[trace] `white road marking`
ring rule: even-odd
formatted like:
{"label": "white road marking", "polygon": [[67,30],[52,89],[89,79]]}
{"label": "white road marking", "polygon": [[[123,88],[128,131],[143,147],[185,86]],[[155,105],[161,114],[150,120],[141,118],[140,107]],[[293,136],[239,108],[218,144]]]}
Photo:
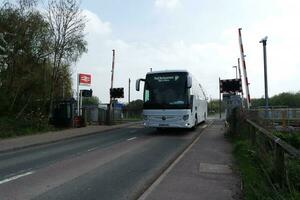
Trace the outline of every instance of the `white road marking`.
{"label": "white road marking", "polygon": [[134,137],[127,139],[127,141],[130,141],[136,139],[138,137]]}
{"label": "white road marking", "polygon": [[201,128],[206,128],[207,126],[207,124],[206,124]]}
{"label": "white road marking", "polygon": [[97,147],[93,147],[95,148],[88,149],[87,152],[89,152],[97,149]]}
{"label": "white road marking", "polygon": [[28,172],[18,175],[5,179],[1,181],[0,180],[0,185],[6,183],[20,178],[23,177],[30,175],[34,173],[34,171],[29,171],[31,172]]}

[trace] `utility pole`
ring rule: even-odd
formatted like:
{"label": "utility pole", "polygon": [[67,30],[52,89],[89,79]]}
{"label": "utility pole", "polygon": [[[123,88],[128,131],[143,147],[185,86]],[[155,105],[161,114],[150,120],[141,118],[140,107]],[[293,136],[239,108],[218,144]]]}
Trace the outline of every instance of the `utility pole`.
{"label": "utility pole", "polygon": [[[111,78],[111,91],[113,88],[114,72],[115,58],[115,51],[113,48],[112,53],[113,51],[112,63]],[[107,118],[108,116],[108,123],[111,124],[111,119],[112,113],[111,115],[112,111],[112,100],[113,100],[111,96],[110,97],[109,110],[108,114]]]}
{"label": "utility pole", "polygon": [[80,116],[80,97],[79,84],[80,80],[78,79],[80,78],[78,73],[77,75],[77,116]]}
{"label": "utility pole", "polygon": [[130,103],[130,89],[131,79],[129,78],[128,91],[128,103]]}
{"label": "utility pole", "polygon": [[235,67],[236,75],[236,79],[238,79],[237,66],[233,66],[234,69]]}
{"label": "utility pole", "polygon": [[81,117],[82,115],[82,90],[80,90],[80,102],[79,111]]}
{"label": "utility pole", "polygon": [[[112,63],[111,78],[111,89],[113,89],[113,83],[114,75],[114,71],[115,57],[115,51],[113,48],[112,53],[113,51]],[[110,98],[111,100],[112,102],[112,98]]]}
{"label": "utility pole", "polygon": [[265,37],[264,38],[260,40],[260,43],[264,44],[263,45],[263,51],[264,67],[264,77],[265,93],[265,103],[266,117],[268,117],[268,109],[269,105],[268,98],[268,88],[267,71],[267,54],[266,50],[267,40],[267,36]]}
{"label": "utility pole", "polygon": [[221,84],[220,86],[221,80],[219,76],[219,117],[221,120]]}
{"label": "utility pole", "polygon": [[211,94],[210,97],[210,108],[211,114],[213,109],[213,104]]}

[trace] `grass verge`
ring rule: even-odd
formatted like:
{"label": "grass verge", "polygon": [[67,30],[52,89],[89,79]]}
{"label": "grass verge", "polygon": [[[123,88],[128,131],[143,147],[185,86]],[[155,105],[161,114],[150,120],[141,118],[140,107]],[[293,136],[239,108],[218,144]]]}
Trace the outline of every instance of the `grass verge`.
{"label": "grass verge", "polygon": [[[256,152],[252,147],[250,143],[247,139],[237,138],[233,139],[229,139],[232,141],[234,147],[233,154],[237,162],[243,184],[243,195],[245,200],[256,200],[260,199],[273,200],[282,200],[289,199],[293,200],[300,199],[300,193],[296,190],[291,191],[287,189],[280,189],[272,183],[271,178],[272,175],[268,174],[261,165]],[[291,166],[287,167],[291,170],[289,170],[290,177],[298,179],[299,168],[293,162]]]}
{"label": "grass verge", "polygon": [[15,137],[19,136],[36,134],[45,132],[58,130],[58,129],[48,124],[47,120],[33,119],[29,119],[31,120],[25,119],[20,119],[16,120],[15,118],[11,117],[0,117],[0,139],[7,138]]}
{"label": "grass verge", "polygon": [[297,149],[300,149],[300,133],[299,131],[297,132],[289,132],[285,133],[279,132],[274,132],[273,134],[277,137],[278,137],[283,140]]}
{"label": "grass verge", "polygon": [[268,200],[269,199],[275,199],[274,192],[270,186],[269,186],[268,182],[264,177],[264,175],[257,163],[254,151],[249,147],[251,147],[249,141],[243,140],[234,139],[232,140],[234,147],[233,153],[238,165],[240,172],[241,177],[243,184],[243,194],[245,200],[264,199]]}

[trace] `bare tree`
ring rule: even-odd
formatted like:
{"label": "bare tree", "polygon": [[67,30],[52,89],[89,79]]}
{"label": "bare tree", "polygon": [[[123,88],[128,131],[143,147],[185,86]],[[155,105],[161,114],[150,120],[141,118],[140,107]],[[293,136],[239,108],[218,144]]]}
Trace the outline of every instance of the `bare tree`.
{"label": "bare tree", "polygon": [[86,22],[86,18],[83,14],[79,6],[80,5],[78,0],[50,0],[48,4],[47,18],[49,25],[50,32],[52,36],[52,50],[51,59],[53,62],[52,81],[52,85],[50,93],[50,111],[52,110],[54,87],[60,87],[56,85],[58,79],[59,80],[63,70],[63,67],[68,66],[73,62],[76,62],[83,53],[87,51],[86,47],[87,43],[84,39],[84,30]]}
{"label": "bare tree", "polygon": [[38,1],[39,0],[18,0],[19,4],[21,10],[24,10],[32,8],[37,5]]}

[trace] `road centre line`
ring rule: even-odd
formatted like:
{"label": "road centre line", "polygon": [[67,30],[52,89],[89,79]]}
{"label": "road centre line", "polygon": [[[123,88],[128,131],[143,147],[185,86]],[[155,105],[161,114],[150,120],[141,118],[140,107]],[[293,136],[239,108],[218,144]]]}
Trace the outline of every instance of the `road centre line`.
{"label": "road centre line", "polygon": [[97,147],[93,147],[95,148],[88,149],[87,152],[89,152],[97,149]]}
{"label": "road centre line", "polygon": [[34,171],[31,171],[21,174],[8,178],[1,181],[0,180],[0,185],[14,180],[24,177],[30,175],[34,173]]}
{"label": "road centre line", "polygon": [[130,141],[136,139],[138,137],[134,137],[127,139],[127,141]]}

